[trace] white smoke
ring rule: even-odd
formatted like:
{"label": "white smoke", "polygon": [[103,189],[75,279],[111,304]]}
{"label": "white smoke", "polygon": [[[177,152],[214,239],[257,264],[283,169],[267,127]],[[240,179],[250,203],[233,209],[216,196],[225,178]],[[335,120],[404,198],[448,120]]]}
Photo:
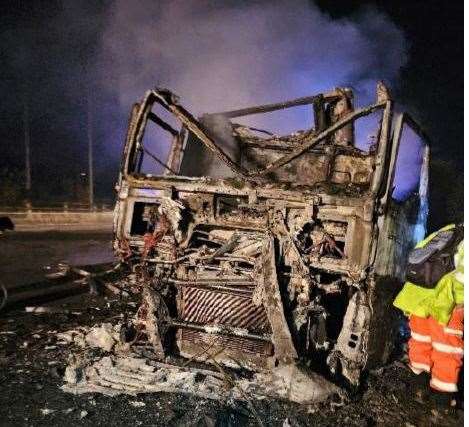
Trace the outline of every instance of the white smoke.
{"label": "white smoke", "polygon": [[388,17],[370,8],[351,18],[334,20],[306,0],[278,1],[255,1],[245,4],[234,2],[229,6],[218,2],[203,0],[117,0],[110,8],[102,39],[103,68],[107,80],[119,93],[121,103],[126,109],[148,89],[156,85],[168,87],[181,96],[181,101],[197,114],[219,111],[287,99],[316,93],[342,85],[353,87],[366,103],[373,97],[376,80],[384,79],[392,83],[406,59],[405,40],[403,34]]}

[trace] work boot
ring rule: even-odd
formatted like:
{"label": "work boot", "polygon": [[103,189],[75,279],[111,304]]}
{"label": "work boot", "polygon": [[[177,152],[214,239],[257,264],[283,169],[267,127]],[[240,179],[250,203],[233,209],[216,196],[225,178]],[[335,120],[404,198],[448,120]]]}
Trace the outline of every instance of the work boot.
{"label": "work boot", "polygon": [[415,391],[416,401],[423,404],[428,400],[430,392],[429,385],[429,376],[426,372],[422,372],[414,377],[413,382],[413,388]]}
{"label": "work boot", "polygon": [[437,391],[432,389],[431,392],[430,399],[436,407],[440,410],[455,412],[457,408],[456,393],[443,392]]}

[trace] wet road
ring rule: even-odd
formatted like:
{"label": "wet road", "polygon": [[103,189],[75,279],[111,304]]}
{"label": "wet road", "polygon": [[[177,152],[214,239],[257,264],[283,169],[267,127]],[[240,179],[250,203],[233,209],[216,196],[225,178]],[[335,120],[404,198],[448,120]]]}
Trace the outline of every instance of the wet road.
{"label": "wet road", "polygon": [[8,289],[41,280],[48,271],[47,267],[55,265],[60,262],[64,262],[74,265],[82,265],[99,264],[113,261],[113,254],[111,244],[112,235],[107,232],[50,232],[13,232],[0,235],[0,280]]}

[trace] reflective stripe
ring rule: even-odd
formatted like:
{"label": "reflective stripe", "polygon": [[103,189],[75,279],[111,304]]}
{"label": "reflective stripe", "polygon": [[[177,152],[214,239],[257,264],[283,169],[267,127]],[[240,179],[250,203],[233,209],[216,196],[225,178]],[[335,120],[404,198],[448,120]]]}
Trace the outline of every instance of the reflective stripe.
{"label": "reflective stripe", "polygon": [[430,386],[432,386],[442,391],[449,392],[456,392],[458,391],[457,384],[455,383],[450,383],[442,381],[436,378],[432,377],[431,381],[430,382]]}
{"label": "reflective stripe", "polygon": [[454,274],[455,279],[462,283],[464,283],[464,272],[463,272],[456,270]]}
{"label": "reflective stripe", "polygon": [[452,328],[444,327],[444,332],[451,335],[463,336],[463,331],[461,330],[454,329]]}
{"label": "reflective stripe", "polygon": [[411,361],[409,365],[410,368],[414,373],[419,374],[424,371],[429,372],[430,372],[430,365],[422,363],[413,362]]}
{"label": "reflective stripe", "polygon": [[413,373],[417,375],[421,374],[424,370],[423,369],[419,369],[412,367],[414,366],[409,365],[409,367]]}
{"label": "reflective stripe", "polygon": [[443,353],[457,354],[461,354],[461,356],[464,352],[463,348],[451,346],[446,344],[435,342],[433,342],[432,345],[434,349]]}
{"label": "reflective stripe", "polygon": [[411,331],[411,337],[415,340],[419,342],[431,343],[431,337],[428,335],[419,334],[413,331]]}

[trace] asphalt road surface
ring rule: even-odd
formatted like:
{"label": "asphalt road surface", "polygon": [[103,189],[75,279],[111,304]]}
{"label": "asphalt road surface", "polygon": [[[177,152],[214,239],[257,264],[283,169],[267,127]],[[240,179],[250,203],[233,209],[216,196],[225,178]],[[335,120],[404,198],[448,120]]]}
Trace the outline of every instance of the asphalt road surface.
{"label": "asphalt road surface", "polygon": [[[216,401],[179,393],[160,393],[110,397],[95,393],[75,396],[62,391],[63,375],[71,354],[67,346],[58,345],[56,335],[59,332],[121,319],[124,313],[133,316],[140,300],[134,296],[125,299],[81,293],[68,302],[60,301],[60,305],[70,310],[70,314],[50,314],[38,315],[19,308],[0,312],[0,425],[16,426],[113,425],[202,427],[273,426],[358,426],[362,427],[379,425],[426,426],[458,426],[463,424],[463,410],[450,414],[438,409],[425,395],[428,390],[428,377],[423,385],[399,359],[403,356],[397,354],[389,364],[365,375],[362,386],[343,402],[330,401],[316,407],[306,407],[284,401],[266,400],[252,400],[249,407],[244,402]],[[113,260],[110,233],[70,232],[48,232],[44,233],[8,233],[0,236],[0,280],[10,288],[43,280],[48,267],[62,261],[77,265],[102,264]]]}
{"label": "asphalt road surface", "polygon": [[51,231],[47,232],[10,232],[0,235],[0,280],[7,289],[43,280],[45,275],[58,263],[63,262],[78,266],[106,263],[113,261],[113,254],[111,244],[112,235],[108,232],[62,232]]}

